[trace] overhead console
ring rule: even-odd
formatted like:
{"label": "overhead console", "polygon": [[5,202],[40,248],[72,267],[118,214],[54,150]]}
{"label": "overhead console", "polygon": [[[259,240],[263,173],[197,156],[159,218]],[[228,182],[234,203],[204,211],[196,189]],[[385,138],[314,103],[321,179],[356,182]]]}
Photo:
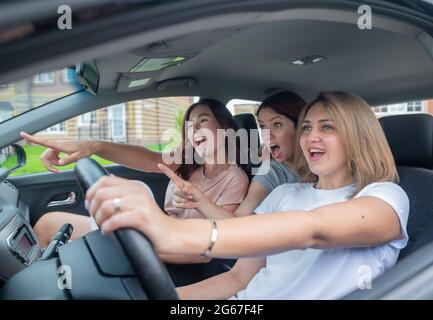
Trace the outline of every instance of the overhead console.
{"label": "overhead console", "polygon": [[118,81],[117,92],[126,92],[144,88],[155,85],[158,90],[162,90],[167,86],[175,83],[181,85],[185,84],[189,87],[195,86],[198,80],[194,78],[186,78],[188,79],[178,78],[170,79],[170,83],[164,81],[156,81],[160,77],[163,71],[168,68],[176,67],[199,55],[202,50],[240,32],[244,28],[235,27],[220,29],[209,32],[197,32],[189,35],[158,41],[142,47],[129,51],[134,55],[143,58],[127,72],[123,72]]}

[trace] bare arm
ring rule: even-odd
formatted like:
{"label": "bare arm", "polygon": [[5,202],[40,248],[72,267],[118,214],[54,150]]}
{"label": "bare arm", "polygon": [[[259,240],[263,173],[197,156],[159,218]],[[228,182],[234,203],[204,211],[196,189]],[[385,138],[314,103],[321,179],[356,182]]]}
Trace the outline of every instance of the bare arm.
{"label": "bare arm", "polygon": [[256,181],[252,181],[249,187],[247,195],[244,200],[235,211],[235,215],[240,217],[250,215],[255,212],[254,211],[260,204],[270,193],[264,188],[262,184]]}
{"label": "bare arm", "polygon": [[[144,147],[133,145],[122,144],[100,141],[93,141],[93,153],[103,158],[133,169],[140,170],[146,172],[161,172],[157,165],[159,163],[163,163],[163,153],[152,151]],[[180,165],[172,164],[167,166],[171,168],[169,169],[176,170]]]}
{"label": "bare arm", "polygon": [[167,254],[159,254],[160,259],[164,262],[166,263],[177,264],[193,264],[206,263],[210,262],[213,258],[207,258],[201,255],[187,255]]}
{"label": "bare arm", "polygon": [[169,177],[175,183],[174,196],[174,201],[173,203],[176,208],[187,209],[196,209],[201,213],[204,218],[212,219],[219,219],[230,218],[238,216],[244,216],[252,214],[256,208],[265,198],[270,193],[258,182],[254,181],[250,184],[247,195],[241,204],[229,204],[220,206],[214,203],[204,195],[198,187],[191,183],[182,179],[178,176],[169,168],[163,165],[158,165],[159,169]]}
{"label": "bare arm", "polygon": [[217,205],[211,201],[205,196],[203,195],[202,201],[200,203],[196,208],[204,218],[211,219],[223,219],[236,217],[236,210],[239,206],[239,204],[225,205],[221,206]]}
{"label": "bare arm", "polygon": [[[57,173],[60,171],[54,166],[63,166],[75,162],[84,157],[90,157],[93,153],[103,158],[131,168],[147,172],[160,172],[157,164],[163,162],[164,158],[168,159],[172,159],[176,153],[166,154],[155,152],[143,147],[124,144],[119,144],[100,141],[73,141],[53,140],[47,139],[21,132],[21,137],[31,143],[37,144],[48,147],[40,157],[45,167],[50,171]],[[179,165],[171,164],[167,166],[172,170],[176,170]],[[180,159],[176,159],[175,163],[180,163]],[[60,158],[62,152],[67,154]]]}
{"label": "bare arm", "polygon": [[[213,249],[213,255],[217,257],[241,257],[273,254],[293,249],[376,246],[400,238],[400,222],[393,208],[383,200],[370,196],[365,196],[343,202],[324,206],[311,211],[293,211],[264,215],[255,215],[239,218],[218,221],[218,239]],[[181,222],[182,226],[176,226],[178,234],[182,235],[182,240],[177,239],[180,247],[169,249],[188,254],[199,254],[206,249],[209,233],[205,226],[206,221],[189,220]],[[194,239],[188,234],[194,230],[201,230],[194,233]],[[178,227],[185,228],[185,232],[180,231]],[[251,241],[252,237],[256,241]]]}
{"label": "bare arm", "polygon": [[202,281],[191,285],[177,288],[178,293],[180,298],[189,300],[198,299],[226,299],[234,295],[238,292],[244,289],[261,268],[265,266],[265,258],[247,258],[243,259],[239,259],[230,271],[224,273]]}
{"label": "bare arm", "polygon": [[[216,257],[243,257],[262,256],[282,252],[293,249],[343,247],[377,246],[399,238],[401,234],[400,222],[394,209],[385,201],[373,196],[363,196],[358,198],[320,207],[311,211],[293,211],[218,220],[218,238],[211,253]],[[95,216],[98,224],[105,233],[122,228],[131,227],[139,230],[148,236],[159,253],[199,255],[208,249],[211,224],[203,219],[190,219],[182,220],[169,217],[162,212],[157,205],[138,184],[116,177],[103,177],[87,193],[87,199],[90,204],[89,212]],[[112,206],[112,197],[118,197],[131,208],[127,211],[113,215]],[[116,187],[116,195],[110,194],[110,189]]]}
{"label": "bare arm", "polygon": [[[190,255],[168,254],[160,254],[159,256],[163,262],[167,263],[178,264],[189,264],[208,263],[213,259],[210,257],[205,257],[201,255]],[[219,206],[214,205],[221,210],[220,212],[211,215],[207,218],[221,219],[222,218],[232,218],[233,214],[232,211],[236,210],[237,205]],[[222,210],[223,213],[221,214]]]}
{"label": "bare arm", "polygon": [[259,182],[254,181],[250,184],[247,195],[240,205],[232,205],[220,206],[214,203],[207,198],[203,196],[201,200],[197,205],[197,210],[206,218],[212,218],[217,219],[237,217],[246,216],[252,214],[258,206],[266,197],[269,193]]}

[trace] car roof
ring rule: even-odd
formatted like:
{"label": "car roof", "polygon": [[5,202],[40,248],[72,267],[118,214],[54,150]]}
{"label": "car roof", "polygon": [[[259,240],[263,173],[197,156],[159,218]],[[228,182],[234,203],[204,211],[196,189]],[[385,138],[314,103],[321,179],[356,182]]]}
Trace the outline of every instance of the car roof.
{"label": "car roof", "polygon": [[[143,98],[184,95],[214,97],[226,102],[233,98],[259,100],[276,90],[287,89],[296,92],[308,100],[324,90],[344,90],[360,95],[372,104],[379,104],[431,97],[433,92],[433,37],[433,22],[428,10],[432,8],[422,1],[410,2],[422,6],[408,8],[408,2],[366,1],[373,10],[372,29],[359,30],[357,22],[361,15],[357,10],[360,4],[355,1],[240,1],[221,1],[165,1],[161,2],[145,1],[129,10],[123,9],[111,15],[101,15],[98,19],[77,24],[69,31],[42,29],[28,37],[0,45],[0,82],[85,60],[94,62],[100,75],[97,97],[103,106]],[[160,58],[186,56],[185,62],[154,72],[134,73],[130,70],[145,58]],[[304,66],[295,65],[290,62],[317,54],[325,58],[322,62]],[[146,87],[128,88],[130,81],[151,78]]]}

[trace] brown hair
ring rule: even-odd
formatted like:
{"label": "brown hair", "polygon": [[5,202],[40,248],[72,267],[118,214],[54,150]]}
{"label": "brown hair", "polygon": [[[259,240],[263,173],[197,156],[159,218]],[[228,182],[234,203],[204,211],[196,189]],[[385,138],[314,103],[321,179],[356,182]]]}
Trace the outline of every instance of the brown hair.
{"label": "brown hair", "polygon": [[296,128],[298,120],[300,114],[306,103],[305,100],[298,95],[292,92],[288,91],[284,91],[275,94],[263,100],[257,110],[256,115],[258,116],[260,111],[266,108],[270,108],[275,112],[284,116],[289,119],[293,121]]}
{"label": "brown hair", "polygon": [[[218,100],[206,98],[203,98],[190,106],[185,113],[182,128],[182,163],[176,171],[176,174],[185,180],[189,180],[189,179],[194,171],[202,165],[196,162],[196,155],[194,150],[193,164],[187,164],[185,160],[186,148],[193,148],[186,136],[186,122],[188,121],[193,110],[200,105],[204,105],[208,107],[222,129],[232,129],[237,131],[238,127],[232,115],[225,105]],[[236,157],[235,161],[239,166],[240,160],[239,141],[236,141]],[[225,145],[228,150],[227,136]],[[245,169],[242,165],[241,168]]]}
{"label": "brown hair", "polygon": [[[356,185],[356,190],[353,196],[370,183],[382,181],[389,181],[394,182],[398,181],[398,176],[393,156],[382,129],[370,106],[361,98],[355,95],[343,92],[335,92],[323,92],[303,110],[299,118],[297,133],[296,137],[298,142],[302,133],[302,123],[311,107],[319,103],[321,103],[334,122],[338,133],[343,142],[346,150],[347,164],[350,174],[354,180]],[[295,149],[295,161],[301,182],[316,182],[319,177],[311,172],[301,148],[299,142]]]}

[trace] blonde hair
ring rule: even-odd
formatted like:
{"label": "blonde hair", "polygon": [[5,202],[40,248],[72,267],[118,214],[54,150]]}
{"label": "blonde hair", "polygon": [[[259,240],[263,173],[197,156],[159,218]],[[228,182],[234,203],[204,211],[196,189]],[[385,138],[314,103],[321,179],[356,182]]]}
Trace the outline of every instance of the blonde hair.
{"label": "blonde hair", "polygon": [[[370,183],[382,181],[398,182],[398,176],[393,156],[383,131],[370,106],[361,98],[355,95],[343,92],[323,92],[312,102],[305,107],[299,118],[296,138],[299,143],[302,132],[302,123],[311,107],[320,102],[333,121],[346,149],[347,165],[349,172],[353,179],[356,185],[356,190],[353,195],[357,193]],[[319,177],[311,172],[306,159],[299,144],[295,147],[295,160],[296,168],[300,176],[300,182],[316,182]]]}

